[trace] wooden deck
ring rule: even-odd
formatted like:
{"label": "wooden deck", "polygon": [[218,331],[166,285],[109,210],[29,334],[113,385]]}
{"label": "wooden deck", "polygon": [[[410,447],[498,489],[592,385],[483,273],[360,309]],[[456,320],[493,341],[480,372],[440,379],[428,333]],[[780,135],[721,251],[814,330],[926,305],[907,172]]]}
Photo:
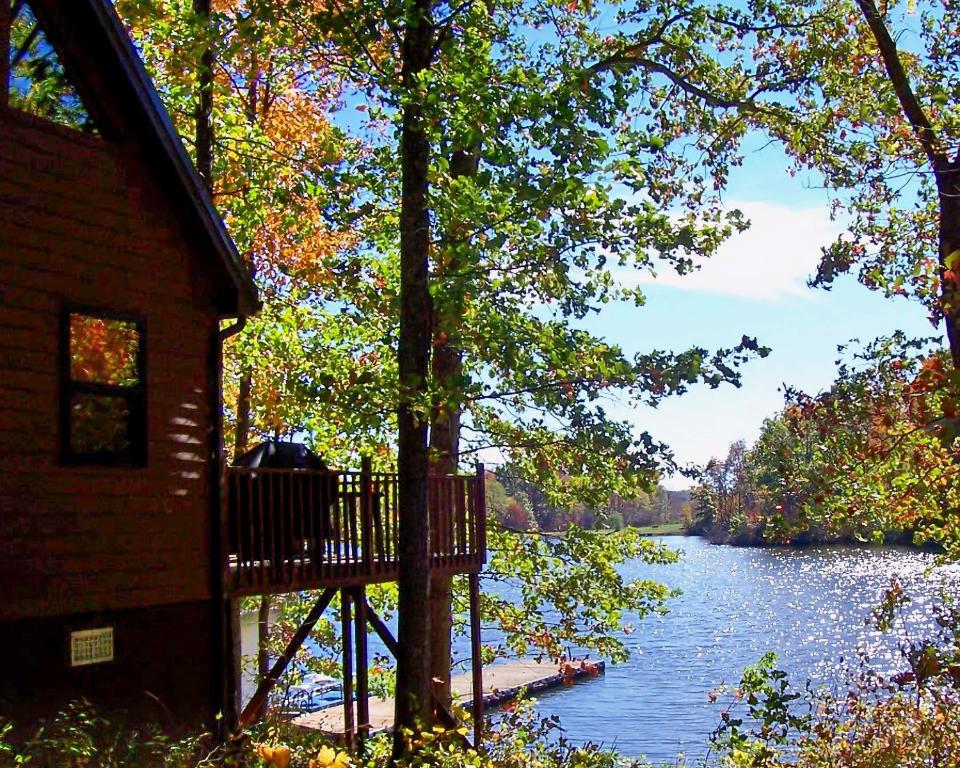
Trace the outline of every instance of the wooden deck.
{"label": "wooden deck", "polygon": [[[530,695],[564,685],[564,674],[556,664],[544,664],[529,660],[496,663],[483,669],[483,697],[485,709],[500,706],[517,698],[524,687]],[[339,704],[319,711],[302,715],[293,720],[294,724],[307,729],[321,731],[335,738],[344,738],[344,707]],[[394,719],[394,700],[369,696],[370,733],[390,731]],[[472,704],[470,674],[453,676],[451,683],[455,698],[459,704],[468,707]],[[585,669],[576,668],[571,678],[578,679],[591,676]],[[603,661],[596,661],[596,674],[603,674],[605,666]]]}
{"label": "wooden deck", "polygon": [[[228,543],[225,579],[229,592],[236,596],[336,587],[350,587],[398,579],[398,484],[396,474],[371,472],[367,466],[359,472],[229,467],[227,474],[227,514],[224,540]],[[450,574],[480,572],[486,558],[484,479],[481,468],[476,475],[430,476],[428,483],[431,537],[429,543],[433,572]]]}

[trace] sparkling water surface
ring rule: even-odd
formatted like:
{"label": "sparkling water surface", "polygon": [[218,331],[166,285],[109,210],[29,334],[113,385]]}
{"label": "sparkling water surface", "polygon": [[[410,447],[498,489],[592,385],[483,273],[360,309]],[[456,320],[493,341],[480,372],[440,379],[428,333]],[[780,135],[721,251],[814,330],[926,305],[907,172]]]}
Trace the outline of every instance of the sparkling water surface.
{"label": "sparkling water surface", "polygon": [[844,666],[855,662],[857,649],[868,652],[878,667],[898,670],[897,636],[882,636],[865,623],[894,576],[912,599],[907,611],[912,631],[919,637],[933,626],[929,605],[941,592],[960,593],[960,568],[953,566],[932,570],[934,555],[903,548],[818,547],[805,549],[716,547],[696,537],[663,537],[662,542],[685,553],[681,563],[657,566],[633,561],[623,569],[627,577],[653,579],[682,590],[682,595],[669,601],[669,614],[634,621],[634,631],[624,637],[632,656],[625,664],[608,665],[605,676],[543,695],[537,707],[541,715],[558,715],[567,736],[576,741],[601,742],[631,756],[643,755],[654,761],[672,761],[681,751],[691,759],[702,757],[722,706],[708,703],[707,693],[722,683],[737,684],[744,667],[754,663],[767,651],[777,651],[779,668],[788,671],[793,682],[801,686],[806,679],[829,685],[842,680]]}

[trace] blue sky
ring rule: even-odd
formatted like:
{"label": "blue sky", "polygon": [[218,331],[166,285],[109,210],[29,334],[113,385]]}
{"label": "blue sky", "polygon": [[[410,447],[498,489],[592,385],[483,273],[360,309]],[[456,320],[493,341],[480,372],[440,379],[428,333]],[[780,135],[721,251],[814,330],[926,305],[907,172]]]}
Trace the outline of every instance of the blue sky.
{"label": "blue sky", "polygon": [[[723,456],[732,440],[755,440],[762,421],[782,408],[781,385],[786,382],[814,392],[828,386],[834,377],[837,346],[855,337],[865,341],[898,329],[921,337],[934,333],[921,306],[902,300],[890,300],[859,285],[852,276],[843,278],[831,291],[808,289],[805,283],[817,264],[820,246],[837,237],[843,225],[829,220],[828,194],[816,186],[816,177],[789,176],[785,157],[776,146],[761,147],[758,143],[748,150],[743,167],[734,171],[726,198],[730,207],[741,208],[753,224],[746,233],[735,236],[693,276],[670,275],[643,285],[647,300],[645,307],[608,306],[589,324],[591,330],[620,344],[629,353],[657,348],[679,350],[695,344],[711,349],[735,345],[743,334],[751,335],[773,350],[768,358],[750,362],[743,371],[743,387],[701,388],[648,409],[616,408],[611,411],[672,446],[680,462],[704,463],[713,456]],[[680,477],[664,480],[667,488],[688,487],[690,481]]]}

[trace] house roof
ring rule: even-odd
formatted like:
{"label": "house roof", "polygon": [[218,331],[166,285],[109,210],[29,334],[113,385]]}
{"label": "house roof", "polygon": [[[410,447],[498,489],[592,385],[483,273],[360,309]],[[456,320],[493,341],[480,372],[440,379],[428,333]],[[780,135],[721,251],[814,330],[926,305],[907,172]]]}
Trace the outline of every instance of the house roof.
{"label": "house roof", "polygon": [[143,141],[151,159],[159,165],[176,199],[182,206],[213,256],[221,263],[230,279],[232,290],[217,298],[225,314],[249,315],[257,312],[260,306],[257,290],[249,271],[214,206],[210,195],[186,152],[179,136],[135,48],[109,0],[30,0],[30,4],[93,116]]}

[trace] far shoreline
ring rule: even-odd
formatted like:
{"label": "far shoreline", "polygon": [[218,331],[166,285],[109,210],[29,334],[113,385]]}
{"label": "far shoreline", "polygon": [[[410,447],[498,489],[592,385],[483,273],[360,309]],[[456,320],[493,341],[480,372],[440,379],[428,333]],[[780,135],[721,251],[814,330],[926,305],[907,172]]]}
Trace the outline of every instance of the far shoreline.
{"label": "far shoreline", "polygon": [[921,551],[941,554],[945,551],[938,542],[928,541],[919,544],[914,541],[913,532],[886,532],[882,542],[860,540],[848,535],[832,538],[826,538],[802,534],[787,541],[768,540],[755,533],[743,533],[733,534],[721,529],[699,530],[691,528],[685,530],[681,535],[699,537],[714,545],[744,548],[759,548],[804,549],[826,546],[855,547],[873,547],[896,546]]}
{"label": "far shoreline", "polygon": [[[849,536],[828,539],[809,536],[799,536],[787,541],[766,540],[755,534],[731,534],[721,529],[705,530],[687,527],[681,521],[656,525],[640,526],[627,525],[623,530],[631,530],[637,535],[647,538],[662,537],[698,537],[712,545],[740,548],[764,548],[800,550],[825,546],[833,546],[857,548],[862,547],[872,548],[890,546],[904,547],[913,550],[941,554],[945,551],[938,543],[929,541],[922,544],[915,543],[910,532],[887,533],[883,542],[862,541]],[[549,537],[564,537],[565,531],[537,531],[539,535]],[[609,534],[616,533],[616,529],[600,529],[596,532]]]}

